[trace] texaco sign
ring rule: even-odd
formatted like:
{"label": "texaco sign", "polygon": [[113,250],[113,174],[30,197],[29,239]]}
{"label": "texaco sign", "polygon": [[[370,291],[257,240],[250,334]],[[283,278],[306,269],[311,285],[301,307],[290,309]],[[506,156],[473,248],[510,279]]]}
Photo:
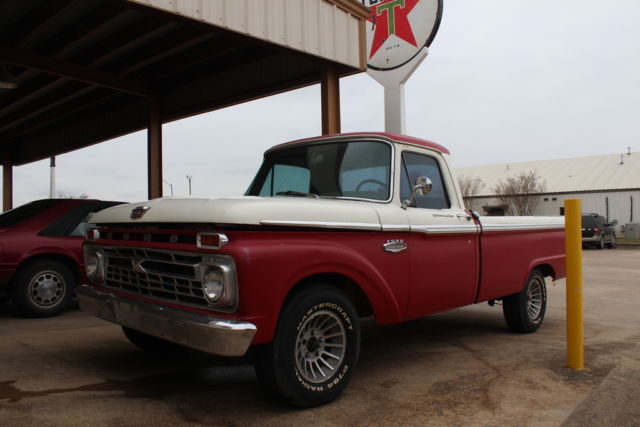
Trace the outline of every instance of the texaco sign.
{"label": "texaco sign", "polygon": [[367,32],[367,57],[368,67],[375,70],[391,70],[402,66],[418,54],[423,47],[430,45],[438,29],[442,12],[442,0],[362,0],[363,4],[371,9],[371,14],[366,24]]}

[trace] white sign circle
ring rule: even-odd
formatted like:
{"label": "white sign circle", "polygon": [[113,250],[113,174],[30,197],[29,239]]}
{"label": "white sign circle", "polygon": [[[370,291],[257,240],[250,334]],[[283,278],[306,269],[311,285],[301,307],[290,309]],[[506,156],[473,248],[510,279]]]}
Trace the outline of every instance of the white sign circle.
{"label": "white sign circle", "polygon": [[366,23],[367,37],[367,59],[368,67],[375,70],[390,70],[400,67],[417,55],[424,46],[429,46],[438,30],[442,13],[442,0],[362,0],[363,4],[371,9],[371,14]]}

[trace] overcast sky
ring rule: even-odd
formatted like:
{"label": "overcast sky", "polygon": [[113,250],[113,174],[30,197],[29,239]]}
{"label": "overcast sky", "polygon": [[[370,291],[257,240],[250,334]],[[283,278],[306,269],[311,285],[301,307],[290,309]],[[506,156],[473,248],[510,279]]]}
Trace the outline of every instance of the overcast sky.
{"label": "overcast sky", "polygon": [[[442,24],[428,56],[406,85],[407,134],[442,143],[452,151],[455,167],[626,152],[629,145],[635,153],[640,151],[640,0],[483,0],[445,0]],[[191,175],[193,196],[241,195],[250,183],[265,150],[276,143],[320,134],[320,91],[318,85],[164,125],[164,180],[173,184],[174,196],[188,195],[187,175]],[[140,132],[57,157],[57,191],[72,194],[86,193],[93,198],[129,201],[146,200],[146,132]],[[384,131],[383,89],[364,73],[341,80],[342,131]],[[49,160],[14,168],[14,206],[49,195]],[[165,196],[170,194],[169,185],[164,185]]]}

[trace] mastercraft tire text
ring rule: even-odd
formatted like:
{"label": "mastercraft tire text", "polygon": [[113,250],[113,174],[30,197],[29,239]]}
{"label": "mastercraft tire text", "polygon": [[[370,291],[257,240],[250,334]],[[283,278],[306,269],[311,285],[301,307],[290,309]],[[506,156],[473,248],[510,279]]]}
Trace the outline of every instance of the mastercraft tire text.
{"label": "mastercraft tire text", "polygon": [[290,404],[301,407],[308,407],[320,405],[332,401],[344,390],[353,374],[359,353],[360,339],[359,319],[352,303],[340,290],[328,285],[315,285],[300,292],[288,301],[282,312],[273,342],[259,349],[256,365],[256,371],[261,381],[280,398]]}

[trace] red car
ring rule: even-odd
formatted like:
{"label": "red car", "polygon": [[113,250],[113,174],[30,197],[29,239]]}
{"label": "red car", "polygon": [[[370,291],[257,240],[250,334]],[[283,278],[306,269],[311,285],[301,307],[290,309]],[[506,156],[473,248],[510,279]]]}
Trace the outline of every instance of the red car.
{"label": "red car", "polygon": [[45,199],[31,202],[6,212],[0,215],[0,301],[13,300],[14,305],[20,313],[32,317],[47,317],[56,315],[68,306],[73,296],[76,284],[86,279],[82,251],[83,237],[88,226],[87,221],[91,214],[107,207],[122,203],[84,199]]}

